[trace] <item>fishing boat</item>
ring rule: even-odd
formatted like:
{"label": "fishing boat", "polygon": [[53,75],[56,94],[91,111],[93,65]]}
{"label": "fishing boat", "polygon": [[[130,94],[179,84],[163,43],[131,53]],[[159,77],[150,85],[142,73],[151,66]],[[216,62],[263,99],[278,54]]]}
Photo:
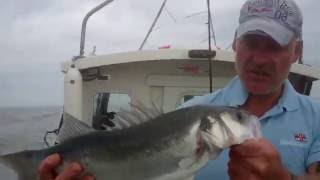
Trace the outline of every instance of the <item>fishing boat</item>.
{"label": "fishing boat", "polygon": [[[234,52],[227,50],[197,49],[166,49],[144,50],[140,47],[138,51],[125,52],[94,56],[84,56],[85,29],[87,20],[92,14],[113,1],[107,0],[89,12],[85,17],[83,22],[80,49],[80,54],[68,61],[62,63],[61,70],[64,75],[64,111],[96,129],[101,130],[111,130],[114,126],[112,121],[119,111],[125,110],[130,111],[131,104],[139,103],[159,109],[164,112],[168,112],[174,110],[183,103],[193,98],[224,87],[236,74],[234,66],[235,60]],[[297,91],[305,95],[309,95],[314,81],[320,80],[320,69],[299,63],[292,65],[289,76],[289,79]],[[58,135],[59,129],[47,133],[53,132]],[[62,116],[60,127],[63,122]]]}
{"label": "fishing boat", "polygon": [[[236,74],[234,67],[234,55],[231,51],[219,50],[208,52],[208,50],[180,49],[172,50],[152,50],[128,52],[98,56],[82,58],[76,61],[71,61],[63,63],[62,68],[64,75],[64,111],[76,117],[80,120],[90,125],[96,124],[96,121],[102,122],[121,110],[130,110],[130,102],[139,100],[138,101],[148,106],[154,105],[165,112],[172,111],[191,98],[205,94],[209,92],[208,62],[207,57],[212,55],[212,84],[213,90],[223,88]],[[294,64],[291,69],[289,78],[298,92],[309,96],[313,81],[320,79],[320,71],[312,67],[301,64]]]}

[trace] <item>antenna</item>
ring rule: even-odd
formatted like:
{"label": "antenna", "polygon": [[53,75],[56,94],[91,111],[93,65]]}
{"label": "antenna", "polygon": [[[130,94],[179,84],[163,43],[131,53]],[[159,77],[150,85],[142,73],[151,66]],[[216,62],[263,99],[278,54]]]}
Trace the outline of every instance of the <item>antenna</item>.
{"label": "antenna", "polygon": [[[210,55],[211,53],[211,25],[212,25],[211,20],[211,15],[210,4],[210,0],[207,0],[208,16],[208,50]],[[209,92],[211,93],[213,88],[212,87],[212,80],[213,82],[212,73],[213,75],[212,68],[212,57],[210,56],[208,56],[209,70],[209,88],[210,86]]]}
{"label": "antenna", "polygon": [[177,23],[177,20],[176,19],[170,11],[165,7],[165,10],[168,14],[171,19],[176,23]]}
{"label": "antenna", "polygon": [[147,34],[144,39],[139,48],[139,50],[143,50],[142,49],[144,46],[148,38],[157,22],[165,6],[167,0],[164,0],[161,6],[159,11],[158,12],[158,13],[151,26]]}

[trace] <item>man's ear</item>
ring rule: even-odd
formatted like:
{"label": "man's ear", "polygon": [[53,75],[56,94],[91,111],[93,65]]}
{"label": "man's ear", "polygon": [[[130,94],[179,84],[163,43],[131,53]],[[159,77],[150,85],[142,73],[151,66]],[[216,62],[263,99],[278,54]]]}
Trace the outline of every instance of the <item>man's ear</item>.
{"label": "man's ear", "polygon": [[296,43],[294,51],[294,56],[292,64],[293,63],[295,63],[298,59],[299,63],[303,63],[299,61],[302,59],[303,51],[303,42],[302,40],[300,41],[296,41]]}
{"label": "man's ear", "polygon": [[233,40],[232,45],[233,52],[234,51],[236,51],[236,43],[237,35],[237,31],[235,31]]}
{"label": "man's ear", "polygon": [[232,43],[232,47],[233,51],[236,51],[236,39],[234,38]]}

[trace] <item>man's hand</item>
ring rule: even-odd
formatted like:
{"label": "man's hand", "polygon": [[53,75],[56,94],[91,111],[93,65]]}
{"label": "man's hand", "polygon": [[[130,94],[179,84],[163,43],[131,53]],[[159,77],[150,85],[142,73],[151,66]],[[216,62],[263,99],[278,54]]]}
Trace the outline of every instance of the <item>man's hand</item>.
{"label": "man's hand", "polygon": [[283,166],[281,162],[280,156],[274,147],[267,140],[263,139],[251,139],[246,141],[239,145],[232,146],[230,150],[230,160],[228,164],[228,174],[232,180],[268,180],[273,179],[290,180],[291,178],[290,174]]}
{"label": "man's hand", "polygon": [[94,178],[95,177],[86,175],[82,176],[83,168],[77,163],[72,163],[65,168],[60,174],[57,174],[55,170],[62,162],[62,161],[61,157],[57,154],[53,154],[44,159],[41,163],[38,170],[38,179],[41,180],[76,180],[74,179],[81,180],[94,180]]}

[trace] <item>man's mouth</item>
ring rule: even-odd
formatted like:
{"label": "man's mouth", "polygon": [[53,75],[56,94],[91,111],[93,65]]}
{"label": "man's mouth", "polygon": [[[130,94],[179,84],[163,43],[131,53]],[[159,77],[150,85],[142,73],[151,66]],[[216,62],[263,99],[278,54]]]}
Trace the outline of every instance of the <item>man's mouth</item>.
{"label": "man's mouth", "polygon": [[248,73],[249,77],[258,78],[266,78],[270,76],[269,72],[264,71],[260,70],[262,71],[254,70],[249,70],[248,72],[247,70],[247,75]]}
{"label": "man's mouth", "polygon": [[251,70],[248,72],[253,73],[257,75],[266,76],[269,74],[269,73],[265,71],[261,70],[260,71],[258,70]]}

